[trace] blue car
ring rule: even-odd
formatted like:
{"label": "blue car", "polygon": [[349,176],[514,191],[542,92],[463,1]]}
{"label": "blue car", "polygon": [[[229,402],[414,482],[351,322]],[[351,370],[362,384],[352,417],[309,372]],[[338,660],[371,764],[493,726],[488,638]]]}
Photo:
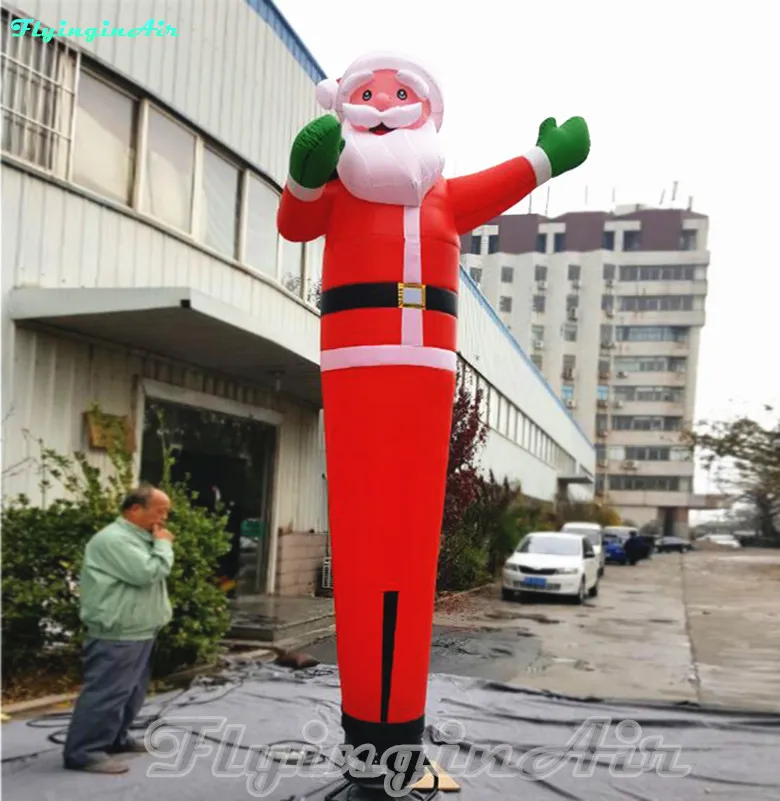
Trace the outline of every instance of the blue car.
{"label": "blue car", "polygon": [[605,561],[609,563],[623,565],[627,563],[627,557],[620,539],[616,537],[605,536],[604,540],[605,556]]}

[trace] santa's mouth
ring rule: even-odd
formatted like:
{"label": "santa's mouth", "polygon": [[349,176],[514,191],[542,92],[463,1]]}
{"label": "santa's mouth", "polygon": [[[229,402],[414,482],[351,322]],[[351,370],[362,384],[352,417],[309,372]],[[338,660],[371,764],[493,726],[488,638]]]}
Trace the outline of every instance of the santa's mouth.
{"label": "santa's mouth", "polygon": [[382,135],[390,132],[396,130],[387,126],[383,123],[382,123],[369,129],[370,132],[378,135]]}

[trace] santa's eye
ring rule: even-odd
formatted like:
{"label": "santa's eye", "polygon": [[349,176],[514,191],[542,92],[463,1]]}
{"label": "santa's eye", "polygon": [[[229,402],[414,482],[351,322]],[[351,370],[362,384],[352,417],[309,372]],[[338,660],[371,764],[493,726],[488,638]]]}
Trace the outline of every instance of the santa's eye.
{"label": "santa's eye", "polygon": [[372,97],[372,92],[369,90],[363,91],[362,98],[365,102],[366,101],[370,100]]}
{"label": "santa's eye", "polygon": [[402,89],[397,90],[397,95],[398,99],[403,100],[407,99],[408,96],[406,90]]}

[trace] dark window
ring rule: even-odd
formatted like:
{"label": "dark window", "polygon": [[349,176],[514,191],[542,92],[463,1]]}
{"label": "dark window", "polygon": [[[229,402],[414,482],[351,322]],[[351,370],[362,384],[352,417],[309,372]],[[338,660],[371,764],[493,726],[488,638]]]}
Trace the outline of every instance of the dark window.
{"label": "dark window", "polygon": [[579,265],[570,264],[568,267],[568,280],[573,281],[579,281],[581,276],[581,266]]}
{"label": "dark window", "polygon": [[602,246],[603,249],[613,251],[615,248],[615,231],[603,231]]}
{"label": "dark window", "polygon": [[618,491],[632,491],[690,491],[691,483],[689,477],[667,476],[612,475],[611,475],[608,477],[610,490]]}
{"label": "dark window", "polygon": [[542,358],[541,354],[532,354],[531,359],[536,368],[541,371],[543,362],[542,363]]}
{"label": "dark window", "polygon": [[598,363],[598,370],[599,378],[605,379],[609,376],[610,372],[610,361],[607,359],[601,359]]}
{"label": "dark window", "polygon": [[597,444],[595,449],[596,453],[597,460],[601,461],[606,460],[606,445],[602,444]]}
{"label": "dark window", "polygon": [[535,265],[535,274],[534,281],[546,281],[548,268],[544,265]]}
{"label": "dark window", "polygon": [[577,327],[576,323],[565,323],[563,332],[564,334],[564,340],[568,342],[577,342]]}
{"label": "dark window", "polygon": [[605,414],[596,414],[596,427],[597,431],[606,430],[608,424],[607,415]]}
{"label": "dark window", "polygon": [[697,250],[697,231],[693,230],[682,230],[680,238],[680,250],[687,251]]}
{"label": "dark window", "polygon": [[470,268],[470,276],[476,283],[480,283],[482,278],[482,268]]}
{"label": "dark window", "polygon": [[513,283],[514,271],[513,267],[503,266],[501,269],[501,281],[504,283]]}
{"label": "dark window", "polygon": [[565,248],[565,233],[555,233],[554,236],[554,252],[558,253],[560,252],[564,252]]}
{"label": "dark window", "polygon": [[603,276],[604,280],[615,280],[616,266],[613,264],[604,264],[603,269]]}
{"label": "dark window", "polygon": [[546,295],[533,295],[533,311],[539,313],[544,313],[546,309]]}
{"label": "dark window", "polygon": [[623,236],[623,251],[635,251],[639,249],[640,243],[640,231],[624,231]]}
{"label": "dark window", "polygon": [[614,295],[604,294],[606,295],[602,295],[602,310],[607,311],[614,311]]}
{"label": "dark window", "polygon": [[597,495],[603,495],[605,487],[604,475],[597,475],[596,480],[595,491]]}
{"label": "dark window", "polygon": [[499,235],[490,235],[488,238],[488,253],[491,254],[498,252],[499,248]]}
{"label": "dark window", "polygon": [[633,281],[638,280],[639,276],[639,267],[635,266],[626,266],[624,265],[620,267],[620,281]]}
{"label": "dark window", "polygon": [[481,244],[482,236],[472,236],[470,246],[470,253],[474,255],[481,255]]}
{"label": "dark window", "polygon": [[547,249],[547,234],[540,233],[536,235],[535,251],[539,253],[546,253]]}
{"label": "dark window", "polygon": [[614,338],[613,329],[614,327],[610,324],[602,324],[600,327],[600,342],[604,344],[612,342]]}
{"label": "dark window", "polygon": [[576,356],[572,354],[565,354],[563,357],[563,365],[564,369],[569,369],[573,370],[576,366]]}
{"label": "dark window", "polygon": [[499,310],[502,312],[512,312],[512,297],[502,296],[499,299]]}
{"label": "dark window", "polygon": [[567,310],[574,309],[579,307],[579,294],[568,294],[566,304]]}
{"label": "dark window", "polygon": [[662,296],[640,295],[634,296],[621,296],[619,299],[619,307],[620,311],[689,311],[693,309],[693,296],[677,295]]}

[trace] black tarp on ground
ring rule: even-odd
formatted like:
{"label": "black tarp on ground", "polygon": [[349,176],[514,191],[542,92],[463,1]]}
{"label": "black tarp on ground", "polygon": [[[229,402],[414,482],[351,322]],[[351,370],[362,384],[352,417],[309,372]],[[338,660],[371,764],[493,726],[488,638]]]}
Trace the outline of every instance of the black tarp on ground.
{"label": "black tarp on ground", "polygon": [[[434,674],[429,680],[428,740],[464,739],[459,747],[430,745],[428,754],[449,768],[463,787],[459,794],[443,794],[438,797],[469,801],[527,800],[532,801],[718,801],[778,801],[780,797],[780,715],[705,710],[687,706],[638,705],[613,701],[564,698],[473,679]],[[16,721],[2,725],[3,792],[11,801],[125,801],[145,799],[204,801],[262,798],[281,801],[323,785],[327,762],[307,769],[321,777],[289,776],[293,771],[276,760],[263,760],[255,751],[230,748],[230,743],[257,747],[277,741],[326,738],[321,747],[329,756],[340,743],[338,674],[334,668],[322,667],[295,673],[268,665],[223,675],[226,683],[199,687],[153,699],[143,714],[160,714],[170,723],[223,741],[224,746],[169,727],[156,743],[161,753],[179,752],[177,757],[130,757],[131,771],[123,776],[107,777],[63,771],[60,748],[46,739],[54,730]],[[471,745],[494,749],[492,762],[486,751],[470,760],[470,777],[456,766],[466,764]],[[349,794],[350,801],[369,797],[363,790]],[[158,776],[147,775],[156,762]],[[63,725],[50,719],[45,725]]]}

